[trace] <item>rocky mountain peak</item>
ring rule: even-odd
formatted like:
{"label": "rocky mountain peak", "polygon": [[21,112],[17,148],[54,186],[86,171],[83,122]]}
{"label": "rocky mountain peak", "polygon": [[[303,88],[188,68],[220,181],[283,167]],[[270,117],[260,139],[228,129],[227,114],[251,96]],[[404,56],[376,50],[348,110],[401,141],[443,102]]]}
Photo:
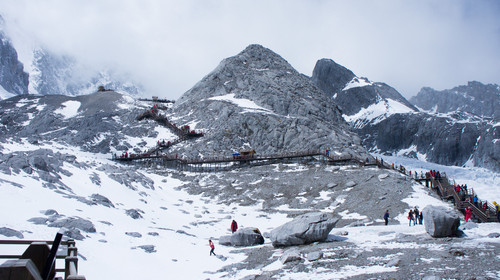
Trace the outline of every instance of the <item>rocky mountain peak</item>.
{"label": "rocky mountain peak", "polygon": [[333,97],[335,93],[340,92],[356,75],[352,71],[330,59],[323,58],[323,59],[318,60],[313,70],[312,81],[328,95]]}
{"label": "rocky mountain peak", "polygon": [[335,149],[341,152],[349,152],[366,155],[365,150],[359,145],[360,141],[350,130],[335,104],[314,85],[308,77],[299,73],[282,57],[270,50],[259,45],[251,45],[237,55],[223,60],[217,67],[180,98],[172,109],[172,114],[183,124],[188,123],[195,124],[194,128],[206,131],[206,136],[199,140],[201,145],[190,147],[190,151],[197,154],[207,150],[237,150],[248,148],[264,153],[326,148]]}

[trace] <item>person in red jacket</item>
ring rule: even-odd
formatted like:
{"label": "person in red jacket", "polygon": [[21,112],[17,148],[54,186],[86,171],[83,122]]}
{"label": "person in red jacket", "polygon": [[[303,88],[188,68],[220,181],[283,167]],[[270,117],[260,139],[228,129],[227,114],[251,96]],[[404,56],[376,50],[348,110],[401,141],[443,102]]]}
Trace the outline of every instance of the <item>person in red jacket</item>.
{"label": "person in red jacket", "polygon": [[237,231],[238,227],[237,223],[234,219],[231,224],[231,232],[233,233]]}
{"label": "person in red jacket", "polygon": [[212,254],[216,256],[215,252],[214,254],[214,249],[215,247],[212,241],[213,240],[209,240],[209,245],[211,249],[210,253],[210,257]]}
{"label": "person in red jacket", "polygon": [[472,209],[471,211],[470,205],[466,210],[465,220],[466,222],[470,219],[472,214]]}

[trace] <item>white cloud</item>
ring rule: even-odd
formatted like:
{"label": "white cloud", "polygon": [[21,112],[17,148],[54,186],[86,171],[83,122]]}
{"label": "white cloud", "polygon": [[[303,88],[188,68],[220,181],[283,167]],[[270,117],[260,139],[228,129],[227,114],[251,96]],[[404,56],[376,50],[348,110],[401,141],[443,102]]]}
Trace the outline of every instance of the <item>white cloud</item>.
{"label": "white cloud", "polygon": [[413,2],[389,1],[215,1],[184,1],[82,0],[74,1],[52,0],[43,1],[11,0],[0,4],[0,12],[5,18],[15,43],[19,43],[27,38],[41,41],[52,49],[74,55],[91,65],[116,68],[143,82],[151,94],[169,98],[177,98],[217,66],[222,59],[236,54],[252,43],[258,43],[275,51],[287,60],[300,72],[310,76],[315,63],[320,58],[330,58],[350,69],[359,76],[367,76],[370,80],[385,82],[399,90],[405,96],[415,95],[422,85],[441,89],[448,88],[474,80],[489,83],[499,83],[500,61],[498,50],[500,46],[500,1],[423,1]]}

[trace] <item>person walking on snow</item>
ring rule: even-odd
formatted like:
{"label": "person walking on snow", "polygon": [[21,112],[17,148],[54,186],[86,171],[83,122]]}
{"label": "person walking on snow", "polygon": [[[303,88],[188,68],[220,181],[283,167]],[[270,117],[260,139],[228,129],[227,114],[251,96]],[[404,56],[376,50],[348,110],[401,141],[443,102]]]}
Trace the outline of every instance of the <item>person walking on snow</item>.
{"label": "person walking on snow", "polygon": [[418,206],[415,206],[414,211],[414,225],[418,224],[417,223],[417,219],[419,218],[419,211],[417,207]]}
{"label": "person walking on snow", "polygon": [[387,227],[388,223],[389,215],[389,210],[386,210],[385,214],[384,215],[385,224]]}
{"label": "person walking on snow", "polygon": [[231,232],[233,233],[237,231],[238,227],[237,223],[234,219],[231,224]]}
{"label": "person walking on snow", "polygon": [[408,214],[409,224],[410,227],[412,222],[412,220],[415,226],[414,219],[414,214],[412,209],[411,208]]}
{"label": "person walking on snow", "polygon": [[215,247],[212,241],[213,240],[209,240],[209,245],[211,248],[210,253],[210,257],[212,254],[216,256],[215,252],[214,254],[214,249]]}

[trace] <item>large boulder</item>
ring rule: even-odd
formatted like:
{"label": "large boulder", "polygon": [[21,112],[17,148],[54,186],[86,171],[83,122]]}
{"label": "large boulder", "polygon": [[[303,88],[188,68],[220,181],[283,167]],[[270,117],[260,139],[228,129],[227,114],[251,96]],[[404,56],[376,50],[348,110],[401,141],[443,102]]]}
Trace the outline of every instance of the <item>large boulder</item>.
{"label": "large boulder", "polygon": [[259,245],[264,243],[264,238],[260,232],[257,228],[242,228],[238,230],[238,231],[231,235],[223,236],[219,238],[219,244],[229,246],[248,246]]}
{"label": "large boulder", "polygon": [[314,242],[327,240],[328,235],[335,225],[340,219],[329,214],[323,213],[309,213],[298,216],[293,220],[271,231],[270,238],[272,242],[273,246],[277,247],[299,245],[308,244]]}
{"label": "large boulder", "polygon": [[460,219],[458,215],[454,210],[445,208],[440,206],[434,206],[428,205],[423,210],[424,223],[426,231],[433,237],[445,237],[456,236],[460,234],[458,228],[460,225]]}

